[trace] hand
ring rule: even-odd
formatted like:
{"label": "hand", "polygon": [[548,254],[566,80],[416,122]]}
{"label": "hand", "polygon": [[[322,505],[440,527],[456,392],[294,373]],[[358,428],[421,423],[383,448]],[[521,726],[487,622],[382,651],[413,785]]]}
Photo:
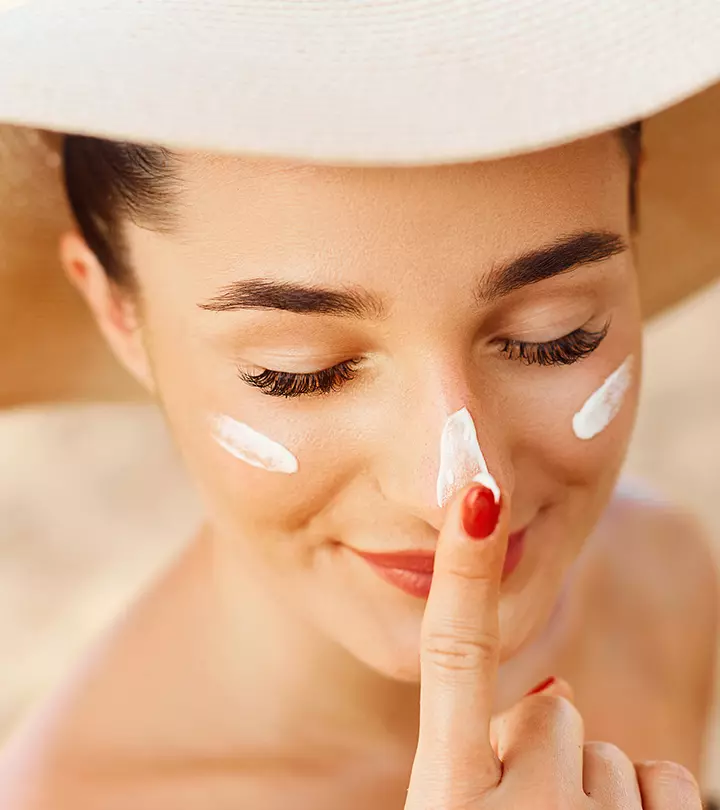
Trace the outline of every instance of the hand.
{"label": "hand", "polygon": [[636,766],[618,749],[607,744],[585,743],[582,718],[568,698],[570,689],[560,681],[528,696],[502,715],[492,717],[500,654],[499,599],[508,532],[508,504],[496,505],[490,491],[476,484],[453,501],[439,540],[432,587],[424,619],[421,652],[421,698],[420,731],[405,810],[627,810],[701,810],[699,793],[692,777],[680,767],[667,764]]}

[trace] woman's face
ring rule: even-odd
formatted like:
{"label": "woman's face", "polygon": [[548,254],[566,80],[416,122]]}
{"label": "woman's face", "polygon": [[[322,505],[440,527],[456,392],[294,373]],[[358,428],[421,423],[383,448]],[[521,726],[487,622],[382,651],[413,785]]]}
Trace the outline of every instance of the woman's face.
{"label": "woman's face", "polygon": [[[205,497],[214,537],[230,567],[252,578],[361,661],[390,676],[413,681],[418,677],[418,643],[424,600],[389,582],[359,554],[433,550],[445,513],[437,498],[441,435],[448,417],[464,408],[472,415],[485,461],[511,504],[516,560],[503,585],[501,621],[505,657],[511,657],[548,619],[565,575],[609,498],[632,428],[639,370],[640,323],[629,232],[627,159],[618,136],[610,134],[541,153],[501,161],[420,169],[342,169],[191,154],[182,156],[177,230],[165,235],[129,227],[130,264],[138,282],[142,339],[152,383],[185,458]],[[592,439],[577,438],[572,419],[594,391],[632,355],[633,381],[615,418]],[[220,424],[246,426],[289,451],[285,473],[255,467],[226,451],[212,431]]]}

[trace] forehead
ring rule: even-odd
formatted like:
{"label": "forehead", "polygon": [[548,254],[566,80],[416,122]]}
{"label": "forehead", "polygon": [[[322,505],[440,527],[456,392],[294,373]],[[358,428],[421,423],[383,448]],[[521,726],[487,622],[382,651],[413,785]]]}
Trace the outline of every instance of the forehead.
{"label": "forehead", "polygon": [[521,222],[527,231],[553,229],[569,218],[606,216],[626,200],[627,159],[616,135],[607,134],[552,149],[502,160],[419,168],[366,168],[320,166],[288,161],[190,153],[181,155],[181,213],[186,229],[229,229],[244,237],[271,227],[278,238],[288,236],[298,238],[303,234],[349,235],[376,230],[395,230],[399,238],[409,229],[417,239],[418,231],[430,226],[435,230],[450,223],[493,229]]}
{"label": "forehead", "polygon": [[186,266],[197,271],[181,274],[188,284],[216,284],[239,277],[266,276],[317,284],[360,284],[390,293],[399,285],[416,284],[420,278],[437,280],[469,268],[491,268],[495,262],[558,240],[562,236],[584,230],[606,230],[625,235],[628,231],[628,162],[618,136],[608,134],[549,150],[502,160],[420,168],[369,168],[320,166],[276,160],[258,160],[193,152],[181,154],[177,229],[169,239],[147,231],[134,230],[131,248],[137,267]]}

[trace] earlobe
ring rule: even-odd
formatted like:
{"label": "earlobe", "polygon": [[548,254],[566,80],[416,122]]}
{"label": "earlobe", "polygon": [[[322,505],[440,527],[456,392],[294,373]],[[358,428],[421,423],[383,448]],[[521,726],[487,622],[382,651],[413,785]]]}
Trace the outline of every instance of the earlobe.
{"label": "earlobe", "polygon": [[101,332],[115,355],[121,363],[140,384],[150,392],[155,389],[143,337],[143,330],[134,293],[121,287],[109,278],[104,268],[80,234],[73,231],[65,234],[61,239],[60,256],[66,275],[86,301]]}

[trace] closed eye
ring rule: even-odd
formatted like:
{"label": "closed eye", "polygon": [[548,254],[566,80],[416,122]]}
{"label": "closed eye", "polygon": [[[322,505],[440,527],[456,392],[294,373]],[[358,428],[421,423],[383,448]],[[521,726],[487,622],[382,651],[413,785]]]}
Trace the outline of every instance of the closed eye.
{"label": "closed eye", "polygon": [[[268,396],[291,398],[314,395],[326,395],[338,391],[347,383],[353,380],[359,371],[360,359],[350,359],[318,372],[306,373],[295,373],[266,369],[255,375],[238,369],[239,376],[246,383]],[[536,364],[542,366],[570,365],[592,354],[601,344],[607,335],[610,327],[609,321],[601,330],[596,331],[580,328],[567,335],[552,341],[542,342],[530,342],[507,339],[501,343],[501,351],[511,360],[518,360],[528,365]]]}
{"label": "closed eye", "polygon": [[542,366],[563,365],[570,365],[592,354],[600,345],[608,334],[610,326],[609,321],[600,331],[592,331],[581,328],[561,338],[547,342],[536,343],[513,340],[506,340],[502,343],[501,350],[510,360],[519,360],[528,365],[537,364]]}
{"label": "closed eye", "polygon": [[344,361],[330,368],[311,373],[293,373],[266,369],[255,375],[239,370],[239,377],[246,383],[258,389],[264,394],[270,396],[289,398],[312,395],[332,394],[354,378],[358,370],[359,359]]}

